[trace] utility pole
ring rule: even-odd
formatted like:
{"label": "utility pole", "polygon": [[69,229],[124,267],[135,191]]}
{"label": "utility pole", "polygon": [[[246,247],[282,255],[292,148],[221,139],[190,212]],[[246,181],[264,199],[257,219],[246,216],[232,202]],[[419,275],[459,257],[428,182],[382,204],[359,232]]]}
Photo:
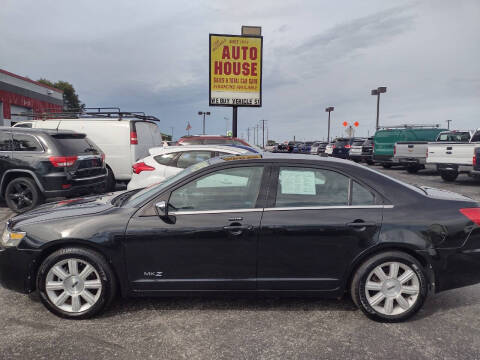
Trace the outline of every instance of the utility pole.
{"label": "utility pole", "polygon": [[259,121],[263,122],[262,123],[262,147],[265,148],[265,122],[269,120],[265,120],[263,119]]}
{"label": "utility pole", "polygon": [[447,124],[447,129],[450,129],[450,122],[452,122],[452,120],[446,120]]}
{"label": "utility pole", "polygon": [[247,141],[249,144],[250,140],[250,127],[247,127]]}
{"label": "utility pole", "polygon": [[173,142],[173,131],[174,127],[173,126],[169,127],[171,128],[171,139]]}
{"label": "utility pole", "polygon": [[256,145],[259,146],[259,124],[257,124],[256,127],[256,137],[257,141]]}

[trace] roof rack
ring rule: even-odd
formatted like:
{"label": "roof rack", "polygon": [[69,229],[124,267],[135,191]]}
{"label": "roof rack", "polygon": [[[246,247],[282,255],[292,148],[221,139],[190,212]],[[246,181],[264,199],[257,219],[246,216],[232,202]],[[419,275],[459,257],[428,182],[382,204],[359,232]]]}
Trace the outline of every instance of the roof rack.
{"label": "roof rack", "polygon": [[[139,111],[122,111],[117,107],[100,107],[96,108],[85,108],[66,111],[57,111],[31,112],[25,112],[11,115],[29,117],[33,120],[62,119],[76,119],[83,118],[81,119],[98,118],[118,118],[119,121],[123,118],[137,118],[142,120],[157,121],[161,121],[157,117],[150,115],[146,115],[145,112]],[[90,111],[95,110],[97,111]]]}
{"label": "roof rack", "polygon": [[387,129],[406,128],[439,128],[440,126],[440,124],[402,124],[400,125],[384,126],[380,126],[380,129]]}

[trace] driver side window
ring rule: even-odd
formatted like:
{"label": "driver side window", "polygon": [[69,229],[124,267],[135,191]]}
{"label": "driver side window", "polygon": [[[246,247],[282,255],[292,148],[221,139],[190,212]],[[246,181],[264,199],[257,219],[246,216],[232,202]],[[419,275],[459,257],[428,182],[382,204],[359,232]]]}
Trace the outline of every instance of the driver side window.
{"label": "driver side window", "polygon": [[220,170],[209,174],[195,180],[173,191],[170,197],[169,205],[173,207],[174,211],[199,211],[216,210],[247,209],[254,208],[259,194],[263,171],[263,166],[256,166],[254,167],[239,167]]}

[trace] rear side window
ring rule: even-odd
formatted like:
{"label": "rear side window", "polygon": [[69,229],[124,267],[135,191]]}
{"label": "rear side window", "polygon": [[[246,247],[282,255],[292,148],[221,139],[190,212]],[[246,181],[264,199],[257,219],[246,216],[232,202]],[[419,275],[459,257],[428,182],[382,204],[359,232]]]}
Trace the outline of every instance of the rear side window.
{"label": "rear side window", "polygon": [[354,141],[353,144],[353,146],[362,146],[364,143],[364,141]]}
{"label": "rear side window", "polygon": [[281,167],[280,169],[277,188],[276,207],[331,206],[337,206],[348,205],[349,181],[349,177],[333,171],[322,169],[287,167]]}
{"label": "rear side window", "polygon": [[470,133],[466,132],[452,132],[450,133],[441,133],[438,138],[437,141],[442,142],[468,142],[470,139]]}
{"label": "rear side window", "polygon": [[37,151],[35,152],[43,151],[42,147],[36,138],[30,135],[20,134],[13,134],[13,150],[16,151]]}
{"label": "rear side window", "polygon": [[91,154],[98,155],[100,152],[93,143],[94,142],[89,141],[85,134],[67,133],[50,135],[55,139],[60,151],[61,151],[62,155],[84,155]]}
{"label": "rear side window", "polygon": [[181,154],[177,161],[177,167],[180,168],[186,168],[192,165],[205,160],[209,159],[211,156],[211,152],[209,151],[189,151]]}
{"label": "rear side window", "polygon": [[361,185],[359,184],[355,181],[353,181],[352,188],[352,196],[351,205],[374,205],[375,203],[375,197],[371,192]]}
{"label": "rear side window", "polygon": [[154,160],[158,163],[162,165],[169,165],[172,160],[177,154],[178,153],[170,153],[168,154],[158,155],[154,157]]}
{"label": "rear side window", "polygon": [[12,137],[11,133],[4,132],[0,132],[0,151],[12,151],[13,147]]}

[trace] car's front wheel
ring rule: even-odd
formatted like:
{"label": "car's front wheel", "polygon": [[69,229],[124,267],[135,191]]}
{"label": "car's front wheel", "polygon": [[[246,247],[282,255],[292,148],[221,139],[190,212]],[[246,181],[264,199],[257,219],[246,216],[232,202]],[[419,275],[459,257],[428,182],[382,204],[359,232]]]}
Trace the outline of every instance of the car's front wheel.
{"label": "car's front wheel", "polygon": [[377,321],[392,322],[404,321],[412,316],[422,307],[428,292],[427,281],[421,264],[414,257],[402,252],[392,251],[375,255],[363,263],[356,272],[353,278],[351,286],[351,296],[357,306],[370,318]]}
{"label": "car's front wheel", "polygon": [[43,304],[53,313],[64,318],[81,319],[88,318],[100,312],[111,302],[115,294],[115,280],[114,275],[109,265],[101,255],[89,249],[69,247],[58,250],[46,258],[41,265],[37,277],[37,286]]}

